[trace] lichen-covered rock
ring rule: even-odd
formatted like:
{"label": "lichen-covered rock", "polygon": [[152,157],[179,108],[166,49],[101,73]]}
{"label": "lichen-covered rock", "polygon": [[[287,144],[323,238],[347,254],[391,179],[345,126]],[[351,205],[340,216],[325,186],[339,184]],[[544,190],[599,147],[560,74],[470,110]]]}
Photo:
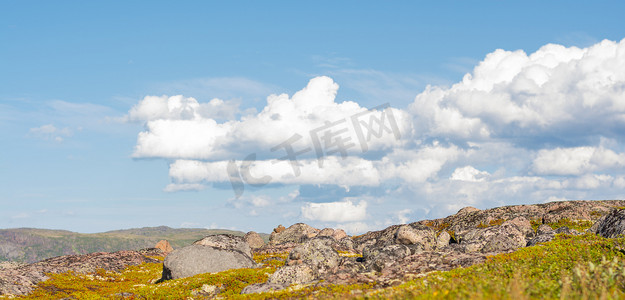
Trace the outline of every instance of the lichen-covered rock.
{"label": "lichen-covered rock", "polygon": [[401,225],[397,230],[395,236],[395,242],[400,244],[407,245],[413,245],[424,250],[430,250],[434,248],[436,244],[436,233],[432,228],[417,224],[412,225]]}
{"label": "lichen-covered rock", "polygon": [[341,240],[345,238],[348,238],[348,236],[344,230],[340,229],[336,229],[333,234],[332,237],[337,240]]}
{"label": "lichen-covered rock", "polygon": [[236,250],[241,252],[245,254],[251,258],[252,256],[251,249],[249,245],[246,241],[244,237],[231,235],[232,234],[220,234],[218,235],[211,235],[204,238],[200,240],[194,242],[193,245],[198,245],[209,246],[221,249],[228,250]]}
{"label": "lichen-covered rock", "polygon": [[608,238],[614,238],[620,235],[625,234],[625,209],[615,209],[610,213],[599,220],[589,229],[590,232],[595,233],[603,237]]}
{"label": "lichen-covered rock", "polygon": [[257,233],[253,231],[249,231],[244,237],[245,240],[251,249],[258,249],[264,246],[266,244],[265,243],[261,236]]}
{"label": "lichen-covered rock", "polygon": [[504,223],[503,225],[473,230],[469,232],[461,237],[460,244],[466,252],[504,252],[526,246],[527,242],[525,238],[525,234],[519,230],[517,226],[511,223]]}
{"label": "lichen-covered rock", "polygon": [[242,290],[241,294],[247,294],[260,293],[274,291],[279,291],[289,286],[285,284],[267,283],[259,283],[257,284],[252,284],[247,286]]}
{"label": "lichen-covered rock", "polygon": [[326,236],[331,237],[334,233],[334,229],[330,228],[324,228],[319,232],[317,236]]}
{"label": "lichen-covered rock", "polygon": [[363,257],[365,265],[369,269],[375,271],[381,271],[385,268],[391,265],[401,259],[407,256],[411,255],[412,252],[408,246],[399,244],[392,244],[394,245],[366,247],[363,252]]}
{"label": "lichen-covered rock", "polygon": [[139,265],[147,262],[158,263],[158,260],[146,257],[137,251],[120,251],[118,252],[101,252],[82,255],[70,255],[51,258],[31,264],[17,267],[0,270],[0,295],[10,294],[17,295],[24,295],[32,291],[36,284],[49,278],[46,274],[53,273],[62,273],[70,271],[86,274],[95,272],[100,269],[111,271],[119,271],[131,265]]}
{"label": "lichen-covered rock", "polygon": [[270,238],[270,244],[279,244],[292,242],[297,243],[301,243],[308,239],[315,237],[319,232],[320,230],[303,223],[298,223],[289,227],[284,230],[279,232],[275,230],[271,233]]}
{"label": "lichen-covered rock", "polygon": [[295,248],[290,252],[286,261],[286,265],[304,264],[308,265],[316,274],[321,274],[329,272],[337,268],[339,263],[339,256],[337,251],[331,246],[337,243],[332,237],[317,237],[307,241],[301,245]]}
{"label": "lichen-covered rock", "polygon": [[210,246],[198,245],[192,245],[175,250],[166,257],[163,266],[163,272],[161,281],[173,279],[183,278],[205,273],[219,272],[231,269],[248,268],[254,268],[256,264],[251,257],[241,251],[233,250],[226,250]]}
{"label": "lichen-covered rock", "polygon": [[451,237],[449,233],[445,231],[442,231],[436,238],[436,247],[437,249],[441,249],[449,245],[450,241],[451,241]]}
{"label": "lichen-covered rock", "polygon": [[268,278],[267,283],[271,284],[280,285],[286,286],[294,284],[300,284],[310,282],[316,279],[315,273],[311,267],[305,264],[299,264],[297,265],[287,266],[280,268],[275,272]]}

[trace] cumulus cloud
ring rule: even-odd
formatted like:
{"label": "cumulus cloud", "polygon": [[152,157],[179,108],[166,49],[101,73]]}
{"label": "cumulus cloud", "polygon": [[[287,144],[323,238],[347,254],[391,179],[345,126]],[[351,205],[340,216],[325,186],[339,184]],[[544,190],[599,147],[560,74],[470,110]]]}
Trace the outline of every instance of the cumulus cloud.
{"label": "cumulus cloud", "polygon": [[[600,133],[609,136],[623,136],[623,131],[617,131],[625,127],[625,102],[623,98],[625,75],[625,40],[619,42],[605,41],[584,49],[549,44],[529,55],[520,50],[514,51],[497,50],[491,53],[469,74],[465,75],[462,81],[448,88],[435,86],[430,86],[416,98],[410,109],[414,115],[416,128],[431,135],[442,135],[467,140],[479,140],[489,138],[540,136],[557,133],[576,136],[582,138]],[[564,130],[575,130],[570,132],[561,132]]]}
{"label": "cumulus cloud", "polygon": [[[357,139],[356,126],[363,126],[361,122],[371,125],[370,116],[363,115],[363,119],[354,121],[351,117],[368,110],[354,102],[347,101],[339,103],[334,102],[339,87],[331,78],[322,76],[313,78],[304,89],[300,90],[291,97],[285,94],[271,95],[267,98],[267,104],[262,111],[254,115],[243,116],[240,120],[232,120],[219,123],[207,113],[210,109],[201,109],[205,104],[200,104],[194,99],[180,96],[170,97],[147,97],[131,110],[129,114],[130,119],[146,121],[146,130],[139,134],[133,157],[159,157],[185,159],[205,159],[209,160],[238,158],[251,148],[266,150],[279,146],[297,134],[300,138],[289,144],[298,149],[310,149],[308,155],[312,157],[319,147],[315,147],[313,134],[317,134],[317,139],[322,140],[328,129],[341,137],[332,136],[331,142],[340,137],[347,150],[353,153],[363,148]],[[399,144],[395,131],[390,134],[384,134],[372,139],[367,130],[363,132],[367,135],[368,149],[374,150]],[[391,113],[398,132],[410,132],[410,118],[404,111],[394,109]],[[387,123],[383,134],[391,130]],[[376,129],[380,126],[375,122]]]}
{"label": "cumulus cloud", "polygon": [[361,200],[358,204],[354,204],[351,200],[345,200],[345,201],[325,203],[306,203],[301,209],[302,214],[305,219],[326,222],[351,222],[360,221],[366,218],[367,212],[367,201]]}
{"label": "cumulus cloud", "polygon": [[[238,184],[249,184],[247,178],[265,178],[267,183],[290,185],[330,185],[344,187],[347,194],[355,186],[362,187],[360,196],[377,195],[355,204],[351,199],[326,203],[307,203],[301,207],[301,217],[317,222],[333,222],[360,229],[366,228],[367,204],[374,205],[377,199],[399,199],[416,207],[389,207],[385,217],[403,221],[422,212],[434,216],[452,213],[467,205],[483,207],[564,199],[602,199],[624,197],[625,175],[625,41],[615,42],[606,40],[586,48],[566,47],[549,43],[535,52],[496,50],[490,53],[457,83],[449,86],[430,85],[417,95],[408,107],[392,107],[382,127],[378,111],[375,120],[361,114],[370,112],[355,101],[336,102],[339,85],[326,76],[314,78],[301,90],[292,95],[274,94],[268,96],[264,107],[257,112],[241,114],[235,103],[214,100],[204,103],[182,96],[146,97],[127,113],[130,120],[145,122],[145,130],[138,135],[134,158],[168,158],[171,183],[166,190],[199,189],[216,182],[226,183],[235,178]],[[296,191],[273,201],[245,196],[235,202],[254,208],[292,202],[300,193]],[[365,154],[358,132],[358,125],[367,138]],[[339,141],[352,146],[342,153],[337,145]],[[297,154],[294,161],[285,160],[289,150]],[[389,125],[389,116],[393,116],[398,134]],[[326,201],[334,201],[354,195],[342,195]],[[312,134],[318,130],[317,141]],[[339,135],[346,139],[331,139]]]}
{"label": "cumulus cloud", "polygon": [[585,146],[585,147],[547,149],[539,150],[537,157],[533,162],[533,169],[537,174],[550,175],[579,175],[609,168],[616,168],[625,166],[625,153],[618,154],[611,150],[600,147]]}

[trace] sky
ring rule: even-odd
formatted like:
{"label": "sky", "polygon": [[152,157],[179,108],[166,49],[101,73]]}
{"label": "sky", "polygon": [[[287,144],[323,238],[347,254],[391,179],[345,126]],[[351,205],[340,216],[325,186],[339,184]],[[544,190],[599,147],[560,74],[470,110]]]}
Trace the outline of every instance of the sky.
{"label": "sky", "polygon": [[275,226],[303,222],[319,228],[342,228],[352,235],[391,225],[447,216],[466,206],[481,208],[569,200],[625,199],[625,9],[622,1],[518,1],[435,1],[429,2],[317,1],[313,2],[199,1],[6,1],[0,4],[0,228],[28,227],[71,230],[85,233],[150,226],[217,228],[270,232]]}

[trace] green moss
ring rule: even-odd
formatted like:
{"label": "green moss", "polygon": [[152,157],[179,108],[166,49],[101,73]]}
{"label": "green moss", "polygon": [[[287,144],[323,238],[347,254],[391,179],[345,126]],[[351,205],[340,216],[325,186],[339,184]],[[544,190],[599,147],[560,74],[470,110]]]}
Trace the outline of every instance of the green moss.
{"label": "green moss", "polygon": [[538,227],[543,224],[541,219],[534,219],[530,221],[530,223],[534,232],[537,232]]}
{"label": "green moss", "polygon": [[550,223],[548,224],[553,230],[563,227],[567,227],[571,229],[574,229],[578,231],[583,232],[585,231],[593,225],[593,221],[578,220],[574,221],[567,218],[563,218],[554,223]]}

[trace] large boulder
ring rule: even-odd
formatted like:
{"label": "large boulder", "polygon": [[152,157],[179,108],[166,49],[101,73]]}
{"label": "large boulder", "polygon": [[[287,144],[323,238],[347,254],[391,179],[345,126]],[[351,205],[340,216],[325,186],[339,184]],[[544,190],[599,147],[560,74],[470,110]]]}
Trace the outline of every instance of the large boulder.
{"label": "large boulder", "polygon": [[292,242],[297,243],[301,243],[308,239],[315,237],[319,232],[320,230],[303,223],[297,223],[283,230],[279,229],[278,230],[274,229],[270,236],[270,244],[279,244]]}
{"label": "large boulder", "polygon": [[315,273],[310,266],[303,264],[298,264],[300,265],[286,266],[281,268],[277,270],[267,279],[267,284],[273,285],[277,285],[288,286],[294,284],[300,284],[309,282],[314,281],[316,277]]}
{"label": "large boulder", "polygon": [[340,258],[337,251],[333,249],[333,245],[337,243],[332,237],[318,237],[307,241],[301,245],[293,249],[289,254],[286,261],[286,265],[291,265],[304,264],[308,266],[317,274],[321,274],[326,273],[338,267]]}
{"label": "large boulder", "polygon": [[395,234],[395,239],[396,243],[406,245],[413,245],[417,248],[419,248],[422,250],[430,250],[434,248],[436,244],[436,232],[432,228],[421,225],[415,224],[413,225],[401,225],[397,230]]}
{"label": "large boulder", "polygon": [[526,246],[527,242],[524,234],[516,225],[511,222],[504,222],[502,225],[479,229],[476,229],[469,232],[461,237],[460,244],[465,252],[504,252]]}
{"label": "large boulder", "polygon": [[193,245],[198,245],[209,246],[221,249],[230,250],[236,250],[241,252],[245,254],[251,258],[252,256],[251,249],[249,245],[246,241],[244,237],[231,235],[232,234],[220,234],[218,235],[214,235],[208,236],[204,238],[193,243]]}
{"label": "large boulder", "polygon": [[625,209],[615,209],[607,215],[603,217],[594,224],[589,230],[589,232],[595,233],[606,238],[614,238],[620,235],[625,234]]}
{"label": "large boulder", "polygon": [[199,245],[191,245],[173,251],[166,257],[163,266],[163,272],[161,281],[165,280],[183,278],[205,273],[219,272],[231,269],[248,268],[256,267],[256,264],[249,255],[237,250],[227,250],[209,246]]}
{"label": "large boulder", "polygon": [[399,244],[391,244],[393,245],[380,246],[376,246],[366,247],[363,251],[363,258],[367,269],[378,272],[408,256],[412,253],[409,247],[405,245]]}
{"label": "large boulder", "polygon": [[244,237],[245,240],[251,249],[258,249],[264,247],[265,243],[261,236],[257,233],[253,231],[249,231]]}

